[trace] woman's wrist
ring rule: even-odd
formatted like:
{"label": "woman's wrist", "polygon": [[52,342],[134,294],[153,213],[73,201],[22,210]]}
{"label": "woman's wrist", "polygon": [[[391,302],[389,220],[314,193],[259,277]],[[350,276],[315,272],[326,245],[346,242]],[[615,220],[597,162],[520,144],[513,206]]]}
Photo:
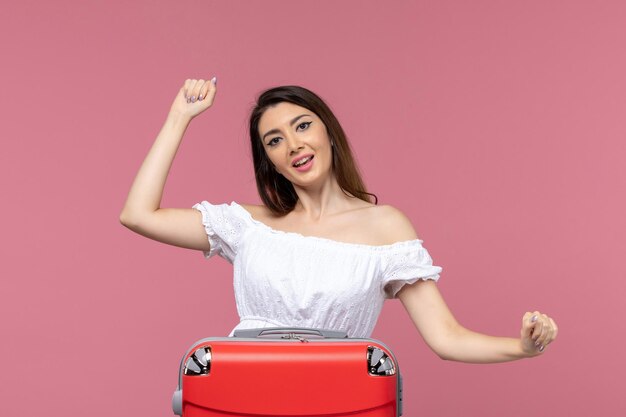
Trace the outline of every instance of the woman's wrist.
{"label": "woman's wrist", "polygon": [[535,348],[529,349],[529,347],[525,345],[524,341],[521,337],[518,341],[519,357],[520,359],[531,358],[536,356],[542,353]]}
{"label": "woman's wrist", "polygon": [[166,123],[169,123],[175,126],[180,126],[185,127],[191,122],[192,118],[191,116],[178,112],[180,111],[171,110],[168,114],[166,119]]}

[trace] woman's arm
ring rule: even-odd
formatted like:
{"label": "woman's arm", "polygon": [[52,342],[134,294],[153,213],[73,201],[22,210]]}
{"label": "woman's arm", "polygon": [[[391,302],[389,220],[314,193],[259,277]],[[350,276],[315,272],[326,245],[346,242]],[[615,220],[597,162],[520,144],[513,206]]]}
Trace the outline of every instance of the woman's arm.
{"label": "woman's arm", "polygon": [[553,320],[548,317],[537,312],[532,313],[528,312],[524,316],[520,338],[500,337],[491,336],[475,332],[465,328],[458,323],[448,308],[439,291],[434,281],[419,280],[413,284],[406,285],[398,292],[398,296],[412,320],[428,345],[441,359],[473,363],[492,363],[510,361],[540,355],[545,350],[540,346],[546,346],[553,341],[557,334],[558,330]]}
{"label": "woman's arm", "polygon": [[[498,337],[477,333],[465,328],[459,324],[447,306],[433,280],[419,280],[412,284],[404,285],[397,294],[412,320],[428,345],[441,359],[475,363],[487,363],[502,362],[541,355],[546,346],[556,338],[558,331],[556,324],[551,318],[536,311],[532,313],[528,312],[524,315],[520,338]],[[380,214],[384,221],[385,230],[393,235],[392,241],[416,239],[417,235],[409,219],[400,211],[390,206],[382,206],[386,210]]]}
{"label": "woman's arm", "polygon": [[209,251],[209,246],[207,236],[201,221],[201,212],[191,208],[160,208],[162,196],[169,171],[185,132],[192,119],[212,105],[216,91],[216,83],[202,80],[186,80],[184,86],[179,90],[164,124],[155,141],[139,170],[132,185],[125,204],[120,215],[120,223],[139,234],[161,242],[181,247]]}

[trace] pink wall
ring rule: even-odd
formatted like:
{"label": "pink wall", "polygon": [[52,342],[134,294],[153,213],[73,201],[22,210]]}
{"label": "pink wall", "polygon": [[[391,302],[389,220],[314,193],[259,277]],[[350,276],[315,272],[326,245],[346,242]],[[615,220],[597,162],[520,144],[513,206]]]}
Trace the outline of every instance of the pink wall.
{"label": "pink wall", "polygon": [[437,264],[444,268],[439,286],[455,316],[468,328],[491,334],[517,337],[523,312],[537,308],[556,318],[562,332],[541,358],[496,365],[472,365],[441,361],[426,347],[398,300],[387,303],[373,336],[387,342],[397,354],[405,377],[405,416],[559,416],[624,415],[626,407],[620,387],[626,367],[623,353],[625,196],[626,6],[623,1],[415,1],[411,2],[353,1],[172,1],[95,2],[54,1],[3,3],[0,36],[2,56],[0,112],[3,121],[0,160],[2,200],[2,261],[0,265],[0,416],[103,416],[171,415],[170,402],[180,356],[190,343],[208,335],[226,335],[237,322],[230,266],[223,260],[204,261],[200,253],[162,245],[133,234],[119,224],[118,217],[133,178],[184,79],[219,77],[219,90],[214,108],[193,122],[182,145],[165,192],[164,206],[189,207],[200,200],[257,202],[246,135],[246,116],[256,94],[269,86],[292,83],[312,88],[330,103],[350,136],[371,191],[407,213]]}

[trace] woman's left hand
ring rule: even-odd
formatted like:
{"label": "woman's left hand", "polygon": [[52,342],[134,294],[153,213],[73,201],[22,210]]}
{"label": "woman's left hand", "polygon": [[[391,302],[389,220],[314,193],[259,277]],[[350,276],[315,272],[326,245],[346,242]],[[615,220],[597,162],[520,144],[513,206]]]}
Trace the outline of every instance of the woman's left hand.
{"label": "woman's left hand", "polygon": [[521,340],[522,350],[530,357],[536,356],[542,354],[546,348],[556,337],[559,329],[553,319],[537,311],[526,313],[523,318],[523,324],[521,332]]}

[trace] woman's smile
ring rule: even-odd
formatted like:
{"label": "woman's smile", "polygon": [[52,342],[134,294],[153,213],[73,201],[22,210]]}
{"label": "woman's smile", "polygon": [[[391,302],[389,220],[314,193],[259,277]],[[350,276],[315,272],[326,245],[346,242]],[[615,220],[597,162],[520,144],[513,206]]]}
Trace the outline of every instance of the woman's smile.
{"label": "woman's smile", "polygon": [[301,172],[305,172],[307,171],[312,167],[314,155],[305,155],[305,156],[297,158],[295,162],[292,165],[295,169]]}

